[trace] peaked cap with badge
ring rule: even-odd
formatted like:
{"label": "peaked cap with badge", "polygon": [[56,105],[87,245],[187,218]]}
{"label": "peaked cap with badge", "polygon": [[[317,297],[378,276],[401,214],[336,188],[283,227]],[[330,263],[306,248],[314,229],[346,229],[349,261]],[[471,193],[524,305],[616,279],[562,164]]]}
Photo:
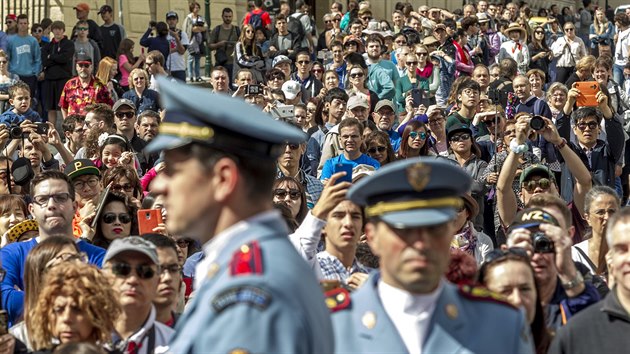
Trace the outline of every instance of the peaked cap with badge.
{"label": "peaked cap with badge", "polygon": [[152,152],[180,147],[192,143],[201,144],[235,154],[275,160],[283,151],[283,143],[289,143],[299,144],[306,141],[306,136],[304,132],[283,122],[274,120],[271,116],[237,98],[212,93],[207,90],[176,82],[172,82],[162,78],[158,78],[161,99],[166,112],[164,119],[160,126],[158,135],[144,150]]}

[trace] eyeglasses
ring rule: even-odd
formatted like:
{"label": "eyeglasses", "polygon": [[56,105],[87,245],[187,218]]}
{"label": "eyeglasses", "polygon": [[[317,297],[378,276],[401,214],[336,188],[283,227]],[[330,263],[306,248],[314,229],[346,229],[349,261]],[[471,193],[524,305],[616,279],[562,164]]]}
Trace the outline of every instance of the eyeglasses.
{"label": "eyeglasses", "polygon": [[522,187],[529,192],[533,192],[539,187],[545,190],[549,189],[551,185],[551,180],[547,178],[541,178],[537,180],[531,180],[523,182]]}
{"label": "eyeglasses", "polygon": [[360,72],[356,73],[352,73],[351,72],[350,77],[354,79],[364,77],[364,73],[363,72]]}
{"label": "eyeglasses", "polygon": [[480,94],[480,92],[476,90],[468,89],[466,89],[461,92],[463,93],[470,97],[479,96]]}
{"label": "eyeglasses", "polygon": [[85,252],[82,252],[78,253],[64,253],[57,256],[47,263],[46,266],[47,268],[60,263],[61,262],[65,262],[78,261],[82,263],[87,263],[88,261],[88,257],[86,253]]}
{"label": "eyeglasses", "polygon": [[445,121],[445,119],[443,118],[436,118],[438,119],[430,120],[429,121],[429,125],[432,126],[438,125]]}
{"label": "eyeglasses", "polygon": [[86,185],[92,188],[98,185],[99,181],[100,181],[98,178],[94,177],[89,179],[88,179],[85,181],[78,181],[74,182],[74,187],[79,190],[83,189]]}
{"label": "eyeglasses", "polygon": [[103,216],[103,222],[106,224],[112,224],[117,218],[122,224],[127,224],[131,223],[131,218],[129,214],[125,213],[116,214],[114,213],[105,213]]}
{"label": "eyeglasses", "polygon": [[[132,267],[129,263],[117,262],[119,263],[113,263],[109,269],[111,269],[112,273],[118,277],[126,278],[131,275]],[[154,277],[156,273],[156,271],[152,265],[146,264],[135,265],[135,271],[137,275],[140,279],[150,279]]]}
{"label": "eyeglasses", "polygon": [[408,65],[415,66],[413,65],[418,65],[418,61],[407,61],[406,64]]}
{"label": "eyeglasses", "polygon": [[304,60],[302,61],[298,61],[295,63],[302,65],[306,65],[310,64],[310,61]]}
{"label": "eyeglasses", "polygon": [[[292,150],[297,150],[299,148],[299,144],[296,144],[288,143],[286,144],[285,145],[285,149],[287,146]],[[306,117],[301,117],[304,118]]]}
{"label": "eyeglasses", "polygon": [[126,183],[124,184],[114,184],[109,187],[113,190],[119,190],[117,191],[123,190],[126,192],[131,192],[134,190],[134,186],[132,184]]}
{"label": "eyeglasses", "polygon": [[466,141],[470,139],[471,137],[471,135],[467,133],[465,133],[461,134],[455,135],[449,138],[450,141],[453,142]]}
{"label": "eyeglasses", "polygon": [[373,154],[377,152],[381,153],[385,152],[387,148],[384,146],[376,146],[378,147],[374,147],[370,148],[367,150],[369,154]]}
{"label": "eyeglasses", "polygon": [[77,63],[77,65],[81,68],[88,68],[92,65],[88,63]]}
{"label": "eyeglasses", "polygon": [[298,200],[301,196],[301,194],[299,190],[295,189],[291,189],[287,190],[283,189],[275,189],[273,193],[274,197],[277,197],[282,200],[282,199],[286,199],[287,194],[292,200]]}
{"label": "eyeglasses", "polygon": [[425,132],[417,132],[413,131],[409,133],[409,137],[414,140],[419,137],[419,138],[423,140],[426,139],[427,135],[427,133]]}
{"label": "eyeglasses", "polygon": [[115,116],[122,119],[123,118],[130,119],[135,116],[135,112],[131,111],[118,111],[120,112],[115,112]]}
{"label": "eyeglasses", "polygon": [[62,204],[66,202],[70,199],[71,199],[71,195],[68,193],[56,193],[58,194],[46,195],[37,195],[33,197],[33,203],[41,207],[46,207],[48,204],[51,198],[53,199],[55,203],[60,204]]}
{"label": "eyeglasses", "polygon": [[581,131],[585,131],[587,127],[591,130],[595,130],[598,126],[599,125],[598,123],[594,121],[589,121],[591,122],[581,122],[577,124],[578,129]]}
{"label": "eyeglasses", "polygon": [[182,267],[177,264],[170,264],[166,265],[160,265],[160,274],[163,275],[166,273],[170,273],[168,274],[173,275],[180,273],[182,271]]}

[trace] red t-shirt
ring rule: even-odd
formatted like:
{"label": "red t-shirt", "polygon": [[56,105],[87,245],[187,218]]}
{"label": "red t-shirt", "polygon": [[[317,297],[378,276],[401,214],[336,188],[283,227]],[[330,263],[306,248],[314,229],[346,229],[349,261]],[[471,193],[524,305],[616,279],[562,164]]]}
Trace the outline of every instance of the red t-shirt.
{"label": "red t-shirt", "polygon": [[271,23],[271,19],[269,13],[261,9],[255,9],[250,12],[247,13],[243,21],[243,25],[248,24],[250,20],[252,13],[257,14],[258,14],[262,13],[261,17],[262,23],[264,27],[268,27]]}

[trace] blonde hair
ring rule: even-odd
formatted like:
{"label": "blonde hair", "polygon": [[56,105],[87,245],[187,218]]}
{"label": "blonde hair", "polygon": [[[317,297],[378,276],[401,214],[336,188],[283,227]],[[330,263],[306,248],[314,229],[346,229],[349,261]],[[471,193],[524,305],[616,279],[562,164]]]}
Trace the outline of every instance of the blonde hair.
{"label": "blonde hair", "polygon": [[593,71],[596,59],[593,55],[587,55],[577,61],[575,68],[576,72],[578,70],[588,69],[591,73]]}
{"label": "blonde hair", "polygon": [[43,284],[34,308],[30,309],[26,322],[31,342],[35,350],[40,350],[50,348],[55,334],[53,333],[56,322],[56,316],[53,310],[54,299],[59,296],[67,296],[72,298],[77,304],[80,310],[90,322],[93,328],[90,338],[93,342],[107,343],[111,341],[111,334],[114,330],[114,324],[122,312],[118,299],[108,280],[95,266],[77,262],[65,262],[61,265],[53,267],[46,273]]}
{"label": "blonde hair", "polygon": [[117,65],[117,61],[109,57],[105,57],[100,61],[99,66],[96,75],[96,76],[102,83],[106,84],[110,81],[111,77],[110,78],[111,72],[111,68]]}
{"label": "blonde hair", "polygon": [[128,84],[130,89],[135,89],[134,78],[135,77],[140,74],[145,77],[145,85],[147,89],[149,84],[148,82],[149,78],[149,77],[148,73],[143,69],[139,68],[134,68],[130,73],[128,77]]}
{"label": "blonde hair", "polygon": [[[600,35],[606,32],[608,28],[608,24],[609,22],[606,16],[605,16],[605,12],[600,8],[599,8],[595,10],[595,13],[593,17],[593,26],[595,30],[596,34]],[[597,12],[599,12],[604,13],[604,20],[605,22],[600,23],[598,19],[597,18]]]}

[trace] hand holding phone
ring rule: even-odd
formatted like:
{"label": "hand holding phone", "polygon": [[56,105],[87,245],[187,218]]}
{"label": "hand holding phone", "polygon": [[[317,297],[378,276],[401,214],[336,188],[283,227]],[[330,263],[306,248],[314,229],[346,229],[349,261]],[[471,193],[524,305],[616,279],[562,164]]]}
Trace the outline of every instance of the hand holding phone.
{"label": "hand holding phone", "polygon": [[158,225],[163,223],[161,212],[159,209],[142,209],[137,211],[138,222],[139,230],[140,235],[148,233],[154,233],[154,229],[159,226]]}
{"label": "hand holding phone", "polygon": [[346,172],[346,175],[337,179],[336,183],[343,182],[348,182],[352,183],[352,173],[353,165],[349,164],[339,163],[333,165],[333,174],[340,172]]}

